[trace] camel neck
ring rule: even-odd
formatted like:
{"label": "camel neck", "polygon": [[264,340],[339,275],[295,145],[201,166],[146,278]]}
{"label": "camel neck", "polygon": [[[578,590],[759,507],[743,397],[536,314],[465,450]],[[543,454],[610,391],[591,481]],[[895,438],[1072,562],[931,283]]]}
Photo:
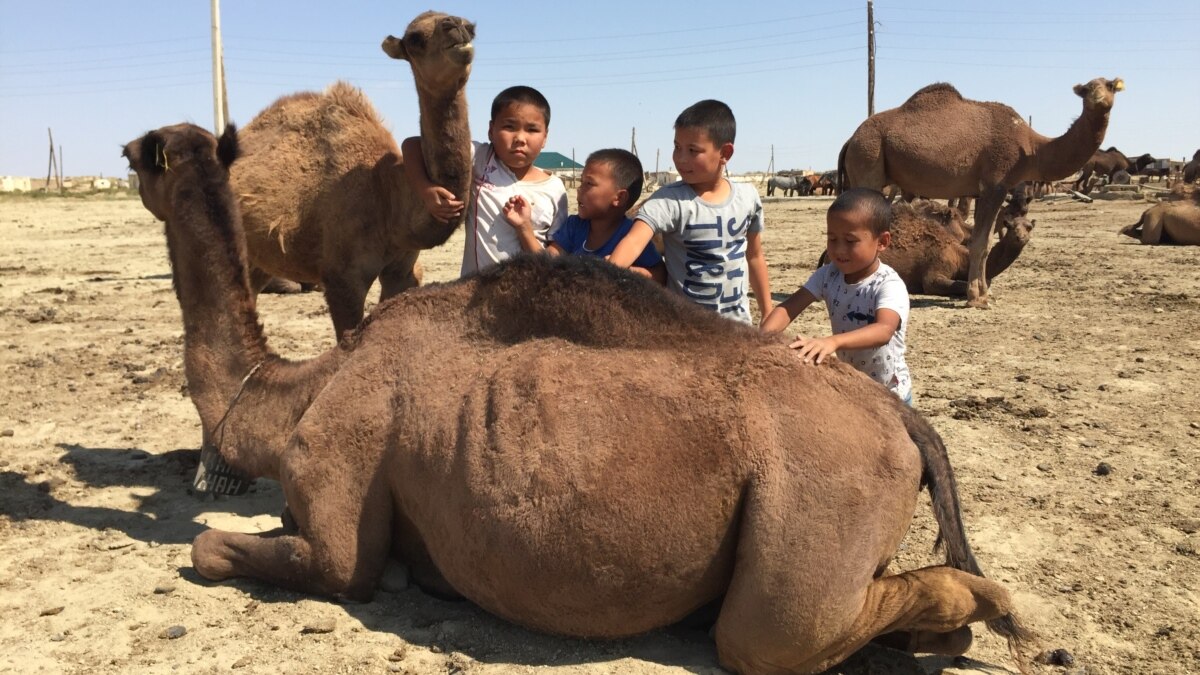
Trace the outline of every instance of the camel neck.
{"label": "camel neck", "polygon": [[1055,138],[1039,136],[1036,146],[1036,156],[1037,176],[1030,179],[1047,181],[1060,180],[1071,175],[1087,162],[1103,141],[1109,118],[1109,111],[1089,110],[1086,106],[1083,113],[1064,134]]}
{"label": "camel neck", "polygon": [[236,203],[226,181],[213,179],[199,164],[175,171],[194,171],[196,176],[176,175],[170,199],[172,217],[167,220],[166,232],[176,294],[182,311],[185,334],[185,367],[190,389],[203,418],[207,418],[206,409],[221,409],[233,395],[246,373],[269,355],[256,312],[254,298],[249,289],[245,245]]}
{"label": "camel neck", "polygon": [[460,200],[465,200],[468,191],[471,171],[470,148],[470,135],[465,94],[461,87],[451,95],[438,96],[422,92],[420,106],[421,147],[429,177],[432,182],[448,189]]}

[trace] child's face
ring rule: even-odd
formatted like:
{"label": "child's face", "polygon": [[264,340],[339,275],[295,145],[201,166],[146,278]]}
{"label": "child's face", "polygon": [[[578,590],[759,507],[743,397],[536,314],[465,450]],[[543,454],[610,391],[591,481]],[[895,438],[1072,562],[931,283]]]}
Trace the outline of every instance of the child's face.
{"label": "child's face", "polygon": [[705,183],[717,180],[722,176],[723,169],[732,154],[733,145],[729,143],[719,146],[710,138],[705,129],[692,127],[680,127],[675,129],[673,159],[675,166],[683,181],[689,184]]}
{"label": "child's face", "polygon": [[537,106],[527,103],[514,102],[504,107],[489,124],[488,137],[493,144],[497,155],[502,163],[522,175],[533,163],[544,147],[548,131],[543,113]]}
{"label": "child's face", "polygon": [[878,256],[890,244],[890,232],[885,232],[877,236],[872,232],[867,213],[860,209],[849,211],[839,211],[827,215],[827,251],[829,258],[850,284],[860,281],[874,271],[877,266]]}
{"label": "child's face", "polygon": [[580,218],[590,220],[621,211],[623,201],[628,191],[617,187],[610,165],[606,162],[589,162],[583,169],[577,191],[578,213]]}

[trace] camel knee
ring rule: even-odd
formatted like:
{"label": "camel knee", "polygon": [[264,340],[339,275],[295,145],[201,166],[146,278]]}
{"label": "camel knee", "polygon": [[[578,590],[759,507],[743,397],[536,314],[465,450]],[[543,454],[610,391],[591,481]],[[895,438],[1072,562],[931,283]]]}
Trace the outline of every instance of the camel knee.
{"label": "camel knee", "polygon": [[191,550],[191,558],[193,567],[200,576],[213,581],[220,581],[236,576],[232,561],[231,551],[226,541],[226,533],[216,530],[204,531],[194,539]]}

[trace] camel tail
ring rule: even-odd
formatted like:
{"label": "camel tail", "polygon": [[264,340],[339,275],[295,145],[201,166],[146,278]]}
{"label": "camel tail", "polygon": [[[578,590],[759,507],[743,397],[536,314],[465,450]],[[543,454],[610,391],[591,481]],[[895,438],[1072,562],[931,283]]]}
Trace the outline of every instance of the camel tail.
{"label": "camel tail", "polygon": [[[920,451],[923,470],[921,483],[929,489],[934,515],[939,527],[939,534],[935,546],[944,545],[947,566],[981,577],[985,576],[972,552],[966,536],[955,478],[943,440],[924,418],[910,408],[904,406],[905,423],[911,438]],[[988,629],[1005,638],[1012,656],[1024,671],[1024,659],[1022,647],[1035,639],[1034,634],[1023,626],[1013,612],[986,622]]]}
{"label": "camel tail", "polygon": [[849,187],[848,182],[848,178],[845,166],[845,162],[848,146],[848,140],[842,147],[839,152],[837,166],[837,186],[836,191],[839,196],[843,191]]}

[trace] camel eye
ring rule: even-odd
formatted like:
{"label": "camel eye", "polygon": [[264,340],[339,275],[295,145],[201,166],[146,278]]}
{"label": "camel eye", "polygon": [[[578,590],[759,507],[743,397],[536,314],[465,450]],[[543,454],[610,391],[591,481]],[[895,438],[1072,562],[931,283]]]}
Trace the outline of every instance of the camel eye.
{"label": "camel eye", "polygon": [[405,41],[410,48],[423,49],[427,45],[424,36],[419,33],[413,33],[405,36]]}

